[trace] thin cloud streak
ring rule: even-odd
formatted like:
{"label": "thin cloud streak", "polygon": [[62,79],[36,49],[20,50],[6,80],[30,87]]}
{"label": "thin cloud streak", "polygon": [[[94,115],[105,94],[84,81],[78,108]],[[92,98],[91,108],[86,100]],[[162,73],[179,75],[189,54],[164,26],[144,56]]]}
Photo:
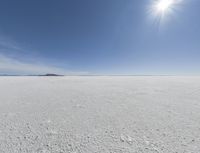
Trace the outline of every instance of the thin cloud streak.
{"label": "thin cloud streak", "polygon": [[5,56],[0,54],[0,73],[3,74],[16,74],[25,75],[29,75],[36,74],[34,75],[40,74],[53,73],[65,75],[80,74],[87,74],[84,72],[70,72],[64,69],[58,67],[42,64],[38,64],[23,62],[13,58]]}
{"label": "thin cloud streak", "polygon": [[26,56],[26,60],[20,60],[23,58],[17,58],[24,55],[23,54],[25,51],[25,49],[18,44],[16,42],[1,36],[0,37],[0,74],[17,75],[34,75],[52,73],[56,74],[69,75],[80,75],[89,74],[86,72],[74,72],[66,70],[66,69],[55,66],[50,65],[45,62],[41,62],[42,59],[39,59],[33,56],[28,58],[28,60]]}
{"label": "thin cloud streak", "polygon": [[13,50],[18,50],[18,51],[23,49],[14,41],[2,36],[1,34],[0,39],[0,49],[5,49],[5,48]]}

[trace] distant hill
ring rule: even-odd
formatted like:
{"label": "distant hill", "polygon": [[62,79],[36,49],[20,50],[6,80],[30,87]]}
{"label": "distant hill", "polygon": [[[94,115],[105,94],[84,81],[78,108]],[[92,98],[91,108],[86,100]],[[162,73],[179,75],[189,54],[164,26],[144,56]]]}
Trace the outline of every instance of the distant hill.
{"label": "distant hill", "polygon": [[0,76],[63,76],[65,75],[56,74],[46,73],[48,74],[38,75],[19,75],[5,74],[0,74]]}
{"label": "distant hill", "polygon": [[47,73],[49,74],[41,75],[38,76],[63,76],[65,75],[53,74]]}

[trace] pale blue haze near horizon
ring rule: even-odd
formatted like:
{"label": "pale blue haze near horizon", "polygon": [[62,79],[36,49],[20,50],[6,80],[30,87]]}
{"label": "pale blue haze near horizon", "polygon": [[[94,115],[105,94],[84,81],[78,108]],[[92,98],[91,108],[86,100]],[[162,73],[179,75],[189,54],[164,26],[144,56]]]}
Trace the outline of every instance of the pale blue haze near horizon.
{"label": "pale blue haze near horizon", "polygon": [[180,4],[174,7],[172,13],[167,14],[162,23],[158,23],[156,18],[152,15],[149,9],[153,0],[0,0],[0,74],[38,74],[49,73],[72,74],[108,74],[151,75],[196,75],[200,74],[200,10],[200,1],[196,0],[181,0]]}

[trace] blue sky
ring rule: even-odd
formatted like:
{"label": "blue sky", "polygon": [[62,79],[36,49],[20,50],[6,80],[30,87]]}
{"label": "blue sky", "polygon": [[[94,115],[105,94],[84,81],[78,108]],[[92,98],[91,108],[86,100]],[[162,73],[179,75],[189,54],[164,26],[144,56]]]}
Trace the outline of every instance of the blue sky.
{"label": "blue sky", "polygon": [[74,74],[113,74],[158,75],[168,74],[172,75],[185,74],[199,74],[200,60],[200,20],[199,16],[200,12],[200,1],[196,0],[174,0],[179,3],[173,6],[172,11],[168,11],[164,17],[158,22],[160,15],[155,16],[155,11],[151,5],[157,0],[58,0],[1,0],[0,5],[0,74],[36,74],[51,73]]}

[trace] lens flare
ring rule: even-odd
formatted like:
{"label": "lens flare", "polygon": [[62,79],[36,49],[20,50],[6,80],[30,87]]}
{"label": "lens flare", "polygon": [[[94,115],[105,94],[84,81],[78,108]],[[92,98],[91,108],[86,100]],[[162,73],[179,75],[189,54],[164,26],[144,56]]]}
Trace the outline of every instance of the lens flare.
{"label": "lens flare", "polygon": [[173,0],[162,0],[158,1],[156,5],[156,9],[160,12],[164,12],[168,10],[169,8],[170,10],[170,8],[173,4]]}
{"label": "lens flare", "polygon": [[155,17],[156,24],[157,22],[160,26],[161,23],[162,25],[164,21],[165,22],[170,19],[170,16],[171,18],[173,14],[174,15],[177,10],[178,9],[180,5],[184,0],[151,0],[151,4],[150,7],[149,12],[154,19]]}

